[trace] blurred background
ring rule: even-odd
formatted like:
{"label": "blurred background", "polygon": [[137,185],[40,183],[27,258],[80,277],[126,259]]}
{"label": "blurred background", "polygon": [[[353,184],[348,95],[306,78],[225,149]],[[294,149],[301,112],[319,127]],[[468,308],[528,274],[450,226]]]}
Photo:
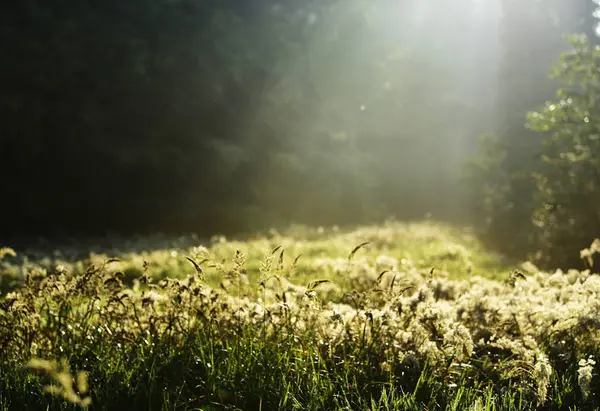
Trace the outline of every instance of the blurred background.
{"label": "blurred background", "polygon": [[600,235],[600,171],[597,106],[600,95],[595,9],[593,0],[290,0],[103,0],[57,1],[26,0],[4,5],[0,18],[0,160],[1,192],[0,241],[15,246],[41,236],[50,239],[117,234],[183,233],[236,235],[296,223],[319,225],[376,223],[392,216],[400,220],[434,219],[473,227],[490,246],[513,256],[531,255],[540,263],[557,266],[578,262],[578,251]]}

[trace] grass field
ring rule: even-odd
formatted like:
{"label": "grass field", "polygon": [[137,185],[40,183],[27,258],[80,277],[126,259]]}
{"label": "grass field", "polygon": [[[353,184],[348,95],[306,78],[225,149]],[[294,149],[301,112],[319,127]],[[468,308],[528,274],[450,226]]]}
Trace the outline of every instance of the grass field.
{"label": "grass field", "polygon": [[318,410],[551,410],[596,409],[600,404],[596,359],[600,345],[600,279],[591,270],[547,273],[487,252],[469,231],[431,222],[405,223],[391,222],[351,229],[292,227],[286,232],[272,232],[238,241],[217,237],[205,242],[193,237],[121,239],[107,247],[85,245],[13,253],[6,248],[0,267],[0,410],[75,409],[85,407],[96,410],[275,410],[279,409]]}

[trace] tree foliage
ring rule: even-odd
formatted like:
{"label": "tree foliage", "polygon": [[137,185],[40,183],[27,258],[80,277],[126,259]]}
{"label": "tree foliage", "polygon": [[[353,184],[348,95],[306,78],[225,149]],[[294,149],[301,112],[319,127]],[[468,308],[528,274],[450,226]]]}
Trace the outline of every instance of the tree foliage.
{"label": "tree foliage", "polygon": [[[430,210],[439,215],[458,208],[451,196],[457,177],[454,171],[466,155],[458,140],[483,128],[481,103],[460,96],[475,67],[465,64],[472,51],[458,48],[469,36],[456,29],[474,20],[469,13],[451,13],[438,2],[399,4],[395,1],[337,0],[284,3],[266,0],[258,2],[191,0],[80,1],[77,5],[32,0],[13,4],[2,15],[0,79],[4,90],[0,99],[2,175],[10,177],[2,189],[12,221],[4,233],[83,232],[154,230],[228,232],[292,221],[319,223],[358,222],[376,215],[395,214],[401,217],[420,217]],[[428,28],[430,23],[457,35],[440,36]],[[463,56],[459,67],[456,63],[458,50]],[[465,0],[462,10],[470,10]]]}
{"label": "tree foliage", "polygon": [[600,46],[594,46],[586,36],[570,36],[570,42],[574,48],[571,52],[564,53],[551,76],[560,80],[564,87],[557,91],[555,100],[547,102],[544,107],[528,115],[528,126],[533,130],[547,135],[542,151],[541,161],[535,169],[533,174],[537,189],[535,197],[536,207],[532,218],[537,228],[537,240],[544,260],[561,265],[570,264],[570,260],[563,257],[591,243],[600,230],[600,118]]}
{"label": "tree foliage", "polygon": [[[519,2],[506,0],[501,3],[503,12],[500,28],[503,54],[498,84],[496,125],[488,136],[480,141],[478,153],[467,167],[474,223],[488,242],[504,252],[520,257],[543,248],[538,218],[540,203],[539,195],[540,183],[535,174],[541,164],[547,134],[528,126],[526,113],[536,109],[541,102],[550,99],[561,82],[557,76],[548,78],[547,73],[562,52],[567,51],[570,45],[564,38],[564,33],[572,32],[587,34],[590,42],[594,42],[595,19],[593,13],[597,6],[596,2],[588,0],[567,3],[559,1]],[[582,239],[574,240],[569,252],[561,255],[571,256],[592,239],[588,239],[581,244]],[[549,263],[547,247],[542,254],[544,262]],[[568,243],[572,237],[565,237],[563,242]]]}

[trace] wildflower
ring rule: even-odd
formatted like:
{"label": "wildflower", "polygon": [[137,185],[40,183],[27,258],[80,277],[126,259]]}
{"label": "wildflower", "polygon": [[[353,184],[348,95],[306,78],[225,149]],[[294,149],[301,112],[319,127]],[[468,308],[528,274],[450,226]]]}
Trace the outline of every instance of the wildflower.
{"label": "wildflower", "polygon": [[0,248],[0,260],[1,260],[6,256],[10,256],[14,257],[16,256],[16,252],[11,248],[6,247],[4,248]]}
{"label": "wildflower", "polygon": [[439,349],[434,341],[428,340],[423,345],[418,348],[418,353],[428,360],[433,364],[437,364],[444,359],[443,353]]}
{"label": "wildflower", "polygon": [[578,377],[578,383],[584,399],[587,399],[590,393],[590,388],[593,375],[593,368],[596,363],[592,356],[589,356],[587,360],[582,358],[579,362]]}
{"label": "wildflower", "polygon": [[538,353],[537,360],[534,367],[534,376],[537,383],[537,395],[538,403],[541,404],[546,400],[548,391],[548,387],[550,383],[550,379],[552,372],[552,368],[546,355],[542,353]]}
{"label": "wildflower", "polygon": [[444,344],[447,348],[448,353],[459,358],[470,357],[474,348],[474,344],[469,330],[463,324],[459,324],[449,329],[444,335]]}
{"label": "wildflower", "polygon": [[383,373],[390,373],[392,370],[391,364],[389,362],[385,361],[380,364],[380,368]]}

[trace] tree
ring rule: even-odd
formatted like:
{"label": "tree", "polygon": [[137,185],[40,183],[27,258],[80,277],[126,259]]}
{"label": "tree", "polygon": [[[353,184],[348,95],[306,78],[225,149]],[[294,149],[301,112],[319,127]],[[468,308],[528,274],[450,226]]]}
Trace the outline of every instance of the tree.
{"label": "tree", "polygon": [[470,181],[474,208],[477,212],[475,222],[486,240],[505,252],[521,257],[536,248],[532,233],[536,230],[532,218],[536,205],[535,194],[538,189],[532,173],[534,165],[539,163],[544,136],[525,127],[526,113],[551,97],[558,84],[546,75],[558,55],[569,47],[562,34],[569,32],[595,32],[595,20],[593,12],[597,6],[593,0],[566,2],[558,0],[529,1],[503,0],[500,33],[503,53],[499,76],[496,109],[496,123],[492,133],[496,137],[483,140],[477,160],[470,165]]}
{"label": "tree", "polygon": [[[470,0],[461,0],[459,8],[448,8],[446,2],[344,0],[281,2],[270,0],[249,3],[238,0],[133,0],[128,2],[83,0],[76,5],[35,0],[11,4],[0,17],[2,23],[0,80],[4,89],[0,99],[2,174],[12,176],[2,190],[10,208],[12,232],[37,234],[61,228],[66,232],[95,233],[110,229],[127,232],[147,230],[234,232],[280,221],[298,221],[321,224],[364,221],[387,212],[403,217],[421,217],[429,210],[438,216],[458,208],[454,191],[457,165],[467,152],[468,138],[484,126],[486,93],[479,93],[494,64],[477,62],[469,33],[462,29],[471,23],[484,44],[491,35],[477,16]],[[478,50],[492,54],[486,44]]]}
{"label": "tree", "polygon": [[528,128],[547,136],[544,142],[541,162],[534,173],[537,190],[535,197],[536,208],[532,219],[537,227],[536,238],[540,252],[538,257],[543,263],[568,267],[576,261],[579,251],[590,245],[600,232],[600,54],[600,46],[593,46],[586,35],[568,37],[575,50],[563,54],[551,76],[558,79],[565,86],[558,90],[555,100],[547,102],[542,109],[528,115]]}

